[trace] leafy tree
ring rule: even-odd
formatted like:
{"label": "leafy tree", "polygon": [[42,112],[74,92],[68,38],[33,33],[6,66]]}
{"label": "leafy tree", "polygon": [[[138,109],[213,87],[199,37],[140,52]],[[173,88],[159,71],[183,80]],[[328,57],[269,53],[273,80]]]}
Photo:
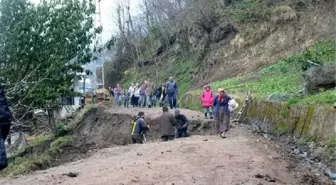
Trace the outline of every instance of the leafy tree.
{"label": "leafy tree", "polygon": [[101,32],[101,29],[93,29],[93,20],[92,16],[95,12],[95,8],[91,0],[84,1],[78,0],[56,1],[43,1],[37,5],[32,4],[25,0],[0,0],[0,33],[1,37],[0,42],[0,53],[2,57],[0,59],[0,82],[6,88],[9,99],[12,104],[16,119],[21,120],[26,114],[34,109],[39,108],[47,110],[49,118],[49,125],[52,131],[56,132],[56,127],[54,115],[54,110],[60,107],[60,96],[75,96],[73,89],[73,81],[78,73],[83,71],[82,65],[90,62],[94,54],[91,45],[97,33]]}

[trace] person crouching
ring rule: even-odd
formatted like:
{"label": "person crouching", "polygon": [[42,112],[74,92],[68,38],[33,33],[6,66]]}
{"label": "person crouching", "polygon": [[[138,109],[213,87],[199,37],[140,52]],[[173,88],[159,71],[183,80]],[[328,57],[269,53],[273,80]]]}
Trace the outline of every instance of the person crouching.
{"label": "person crouching", "polygon": [[176,136],[175,136],[176,138],[187,137],[188,123],[188,119],[182,114],[181,114],[179,110],[175,110],[176,127]]}
{"label": "person crouching", "polygon": [[132,123],[133,125],[131,136],[132,140],[132,144],[137,144],[135,143],[142,144],[143,142],[143,136],[149,128],[149,127],[146,122],[144,118],[145,116],[144,112],[139,112],[136,121]]}

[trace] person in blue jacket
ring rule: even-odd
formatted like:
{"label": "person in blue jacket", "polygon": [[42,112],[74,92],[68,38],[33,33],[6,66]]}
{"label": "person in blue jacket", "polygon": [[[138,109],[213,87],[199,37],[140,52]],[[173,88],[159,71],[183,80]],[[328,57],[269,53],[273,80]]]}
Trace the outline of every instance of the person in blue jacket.
{"label": "person in blue jacket", "polygon": [[226,134],[229,130],[230,116],[229,105],[229,101],[232,99],[224,92],[226,91],[222,88],[219,88],[218,91],[219,94],[215,97],[213,102],[214,110],[215,121],[215,125],[217,132],[218,135],[219,133],[221,137],[224,138],[226,137]]}
{"label": "person in blue jacket", "polygon": [[176,81],[174,81],[174,77],[170,77],[168,82],[166,84],[166,92],[168,96],[168,98],[170,109],[176,109],[177,105],[177,99],[178,89]]}
{"label": "person in blue jacket", "polygon": [[7,136],[8,136],[10,128],[12,116],[11,112],[7,103],[4,90],[0,87],[0,171],[4,169],[8,166],[8,162],[6,154],[5,145],[5,141]]}

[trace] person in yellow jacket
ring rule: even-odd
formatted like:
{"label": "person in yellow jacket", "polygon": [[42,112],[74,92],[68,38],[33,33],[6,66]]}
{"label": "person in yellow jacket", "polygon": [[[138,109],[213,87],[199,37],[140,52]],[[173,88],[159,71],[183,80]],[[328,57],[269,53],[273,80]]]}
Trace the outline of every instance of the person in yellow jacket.
{"label": "person in yellow jacket", "polygon": [[143,143],[144,135],[149,128],[149,127],[146,122],[144,118],[145,115],[144,112],[139,112],[136,121],[132,122],[133,125],[131,134],[132,144],[137,144],[135,143],[141,144]]}

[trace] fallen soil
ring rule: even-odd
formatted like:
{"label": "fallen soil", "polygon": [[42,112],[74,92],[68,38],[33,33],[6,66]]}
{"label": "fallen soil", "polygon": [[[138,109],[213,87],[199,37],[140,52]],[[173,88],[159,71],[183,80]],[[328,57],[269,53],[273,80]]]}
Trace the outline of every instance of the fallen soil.
{"label": "fallen soil", "polygon": [[[151,136],[147,143],[140,145],[127,145],[130,141],[130,132],[131,126],[129,122],[139,109],[119,109],[103,107],[97,107],[85,116],[73,134],[77,138],[76,142],[93,147],[89,151],[90,157],[68,163],[42,171],[38,171],[31,174],[12,178],[1,179],[0,184],[5,185],[23,184],[46,185],[62,184],[75,185],[109,185],[114,184],[118,185],[139,184],[147,185],[156,184],[183,185],[187,184],[232,185],[242,184],[246,185],[269,184],[280,185],[284,184],[303,185],[323,184],[328,185],[333,183],[322,173],[315,170],[307,163],[289,155],[278,144],[251,133],[246,125],[234,125],[227,138],[223,139],[217,136],[212,136],[212,121],[205,121],[201,118],[202,113],[186,110],[181,110],[191,121],[190,132],[193,136],[166,142],[159,142],[157,130],[158,125],[155,121],[160,114],[160,109],[144,109],[152,127]],[[92,149],[106,146],[109,148],[99,149]],[[91,140],[93,145],[87,144]]]}
{"label": "fallen soil", "polygon": [[[122,108],[113,108],[106,106],[98,106],[93,108],[87,112],[77,126],[75,127],[73,135],[78,146],[89,146],[93,148],[102,148],[109,147],[112,145],[124,145],[132,143],[130,135],[132,128],[132,120],[134,120],[140,110],[141,111],[145,112],[145,119],[150,126],[150,130],[147,134],[147,139],[153,141],[160,138],[159,131],[159,123],[156,121],[162,112],[160,108],[147,109],[135,108],[126,109]],[[192,134],[210,134],[212,128],[209,124],[213,121],[210,120],[204,121],[202,113],[195,111],[185,109],[181,109],[181,112],[187,116],[190,123],[189,132]]]}

